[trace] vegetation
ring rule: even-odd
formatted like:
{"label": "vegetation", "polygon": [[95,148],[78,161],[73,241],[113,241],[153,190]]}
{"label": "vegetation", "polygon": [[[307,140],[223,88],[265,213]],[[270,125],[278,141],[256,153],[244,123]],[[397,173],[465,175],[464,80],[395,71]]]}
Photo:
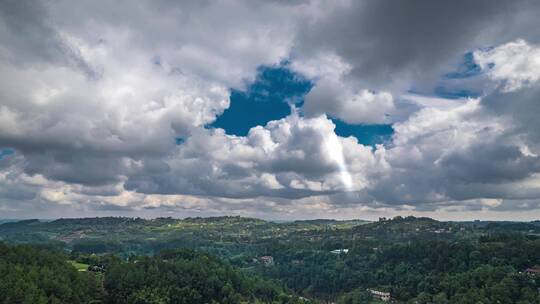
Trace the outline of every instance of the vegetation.
{"label": "vegetation", "polygon": [[[22,245],[0,247],[5,251],[26,250],[27,254],[43,255],[43,259],[33,264],[37,272],[45,272],[60,285],[70,282],[59,294],[37,279],[21,279],[28,284],[33,284],[34,304],[41,298],[57,297],[42,303],[86,303],[93,300],[108,303],[307,303],[308,299],[315,303],[377,303],[367,289],[389,292],[393,300],[400,303],[540,303],[540,277],[523,271],[540,263],[540,222],[519,223],[507,222],[440,222],[428,218],[398,217],[391,219],[381,218],[378,222],[321,220],[275,223],[256,219],[233,217],[173,219],[161,218],[150,220],[135,218],[110,218],[62,219],[50,222],[31,220],[0,224],[0,239],[12,244],[38,244],[42,247]],[[20,292],[16,301],[12,294],[20,272],[31,266],[19,261],[4,266],[0,286],[10,290],[10,298],[0,298],[0,303],[25,303]],[[47,258],[57,261],[50,265]]]}
{"label": "vegetation", "polygon": [[79,271],[87,271],[90,265],[82,263],[74,261],[68,261]]}
{"label": "vegetation", "polygon": [[98,283],[95,276],[85,273],[79,272],[67,261],[67,257],[60,253],[33,246],[6,246],[0,242],[0,303],[22,303],[26,304],[65,303],[87,303],[96,298],[98,290]]}
{"label": "vegetation", "polygon": [[154,257],[136,257],[127,262],[113,265],[108,271],[105,280],[105,288],[109,295],[108,302],[113,303],[176,303],[180,304],[217,303],[227,304],[232,303],[300,303],[300,300],[288,295],[274,283],[254,277],[248,277],[229,265],[212,256],[184,249],[185,250],[167,250]]}

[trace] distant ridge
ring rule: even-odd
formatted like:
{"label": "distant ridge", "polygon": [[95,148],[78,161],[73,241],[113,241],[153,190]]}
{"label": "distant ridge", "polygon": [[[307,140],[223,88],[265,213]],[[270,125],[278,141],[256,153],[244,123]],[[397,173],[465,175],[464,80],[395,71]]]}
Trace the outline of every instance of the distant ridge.
{"label": "distant ridge", "polygon": [[6,228],[11,227],[18,227],[36,224],[42,223],[37,219],[27,219],[25,220],[13,221],[7,222],[0,224],[0,227]]}

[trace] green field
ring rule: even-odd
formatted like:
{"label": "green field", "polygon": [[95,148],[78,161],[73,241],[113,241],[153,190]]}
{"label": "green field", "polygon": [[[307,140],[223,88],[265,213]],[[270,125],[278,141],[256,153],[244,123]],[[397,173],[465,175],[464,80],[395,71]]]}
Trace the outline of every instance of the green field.
{"label": "green field", "polygon": [[70,260],[69,263],[73,265],[78,271],[87,271],[89,266],[88,264],[81,263],[74,261]]}

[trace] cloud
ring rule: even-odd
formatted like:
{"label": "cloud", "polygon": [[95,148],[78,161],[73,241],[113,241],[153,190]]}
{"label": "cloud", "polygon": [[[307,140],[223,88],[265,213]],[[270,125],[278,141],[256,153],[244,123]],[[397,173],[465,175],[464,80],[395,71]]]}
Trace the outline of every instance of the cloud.
{"label": "cloud", "polygon": [[[468,210],[537,210],[540,197],[540,140],[538,66],[540,32],[531,29],[538,28],[538,5],[529,1],[459,1],[453,4],[428,1],[399,2],[389,1],[224,1],[148,2],[62,1],[48,2],[4,1],[0,6],[0,148],[15,152],[0,157],[0,210],[20,215],[27,213],[53,216],[65,208],[72,214],[127,212],[202,214],[239,213],[260,215],[342,214],[346,212],[464,212]],[[313,87],[286,117],[274,117],[249,129],[245,136],[233,136],[218,128],[208,128],[230,105],[230,92],[248,90],[262,67],[284,66],[313,82]],[[351,125],[390,124],[394,132],[384,145],[364,146],[354,137],[337,136],[332,118]],[[447,76],[463,61],[464,54],[470,54],[480,70],[460,79]],[[454,93],[451,100],[437,95],[437,85],[450,84],[451,93],[466,91],[480,92],[472,99]]]}
{"label": "cloud", "polygon": [[482,70],[486,70],[487,76],[491,79],[495,81],[501,82],[501,92],[508,92],[515,91],[526,86],[534,86],[540,79],[540,48],[534,45],[530,45],[525,41],[520,39],[486,50],[479,50],[474,53],[474,60],[479,65]]}
{"label": "cloud", "polygon": [[[126,184],[127,188],[145,193],[182,193],[196,195],[210,195],[220,197],[243,198],[253,198],[262,196],[292,198],[296,198],[342,191],[348,187],[361,188],[365,187],[366,173],[376,166],[378,161],[372,153],[370,148],[360,145],[352,138],[345,139],[336,136],[333,130],[335,126],[325,115],[314,118],[302,118],[294,114],[283,119],[269,122],[266,126],[252,128],[246,137],[226,135],[222,129],[200,130],[178,147],[177,152],[166,159],[168,169],[151,175],[143,162],[138,173],[130,177]],[[343,176],[354,174],[354,180],[344,183]],[[345,159],[351,166],[352,172],[344,172]]]}
{"label": "cloud", "polygon": [[411,90],[431,93],[442,75],[452,69],[464,53],[482,47],[502,44],[519,37],[539,42],[540,36],[529,29],[540,26],[533,12],[537,12],[540,8],[530,1],[459,1],[450,3],[426,1],[418,1],[399,3],[384,1],[335,1],[332,5],[322,2],[315,2],[310,17],[301,23],[291,54],[298,71],[315,79],[320,79],[306,99],[306,109],[311,113],[327,112],[340,119],[353,123],[385,123],[405,120],[412,112],[408,104],[400,102],[400,96]]}
{"label": "cloud", "polygon": [[441,206],[451,202],[461,202],[466,205],[466,201],[485,198],[518,199],[529,199],[538,195],[538,185],[536,181],[539,170],[540,159],[535,153],[527,153],[522,147],[526,144],[521,136],[514,134],[514,125],[510,117],[492,117],[479,98],[459,101],[453,100],[454,106],[443,105],[440,109],[433,106],[424,108],[413,115],[406,122],[394,124],[393,146],[385,151],[385,159],[391,168],[380,180],[366,191],[372,199],[387,204],[407,204],[419,206],[433,204]]}
{"label": "cloud", "polygon": [[54,63],[62,66],[71,67],[78,69],[89,77],[97,77],[96,72],[92,68],[81,56],[78,49],[65,40],[61,33],[55,30],[48,17],[48,13],[46,5],[40,2],[20,1],[13,1],[9,0],[0,4],[0,21],[3,25],[0,31],[0,39],[3,43],[1,49],[0,56],[11,63],[28,67],[34,65],[40,65],[46,63]]}
{"label": "cloud", "polygon": [[386,92],[373,93],[365,89],[357,92],[353,91],[338,80],[326,79],[321,79],[306,97],[306,103],[303,109],[307,115],[319,115],[324,113],[340,119],[350,124],[380,124],[392,122],[394,120],[393,116],[396,111],[394,101],[392,95]]}
{"label": "cloud", "polygon": [[522,38],[538,39],[538,33],[528,30],[530,25],[538,22],[533,13],[539,7],[528,1],[474,1],[460,1],[451,3],[426,1],[418,1],[398,3],[385,0],[381,1],[339,1],[330,7],[326,4],[315,5],[320,11],[315,16],[304,23],[295,45],[294,54],[301,59],[316,57],[326,53],[334,53],[350,70],[350,76],[360,80],[363,85],[375,90],[404,87],[408,89],[411,84],[418,85],[423,81],[431,82],[436,79],[444,69],[466,51],[490,44],[495,45],[514,39],[518,34],[530,36]]}
{"label": "cloud", "polygon": [[[229,106],[229,86],[242,86],[244,79],[252,78],[261,63],[277,63],[286,55],[284,46],[290,38],[286,28],[278,24],[266,25],[275,19],[258,14],[255,7],[233,4],[187,3],[186,10],[163,3],[124,6],[82,1],[76,4],[62,1],[37,6],[24,2],[5,2],[2,12],[9,13],[2,31],[3,53],[0,74],[3,85],[0,110],[1,122],[0,141],[3,146],[11,147],[23,152],[26,159],[25,169],[28,174],[42,174],[49,179],[88,185],[98,185],[122,181],[130,169],[141,157],[155,156],[166,157],[175,147],[174,138],[189,136],[193,129],[210,123]],[[284,8],[269,3],[267,13],[279,19]],[[242,24],[231,23],[224,19],[224,9],[244,20]],[[89,78],[86,67],[91,67],[100,73],[98,78]],[[139,22],[145,20],[161,20],[150,25]],[[75,61],[85,63],[85,67],[71,63]],[[217,39],[210,39],[207,33],[213,33]],[[115,18],[120,13],[123,19]]]}

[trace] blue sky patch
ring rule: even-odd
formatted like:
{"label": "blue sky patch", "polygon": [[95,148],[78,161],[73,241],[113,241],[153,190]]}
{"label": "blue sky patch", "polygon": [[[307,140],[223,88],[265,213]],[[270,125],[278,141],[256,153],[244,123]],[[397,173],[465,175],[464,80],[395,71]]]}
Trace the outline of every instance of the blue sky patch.
{"label": "blue sky patch", "polygon": [[394,130],[390,124],[375,124],[367,125],[363,124],[357,125],[351,125],[344,122],[338,119],[331,119],[336,126],[335,133],[339,136],[345,137],[352,136],[356,137],[359,142],[364,145],[369,145],[373,146],[377,144],[382,144],[389,141],[394,133]]}
{"label": "blue sky patch", "polygon": [[[228,135],[246,136],[251,128],[259,125],[264,126],[270,121],[283,118],[291,114],[290,103],[300,108],[303,104],[303,98],[313,86],[312,82],[293,72],[287,68],[286,63],[278,67],[263,66],[258,69],[258,74],[255,81],[247,87],[246,91],[231,89],[230,107],[208,127],[223,128]],[[373,125],[351,125],[337,119],[332,119],[336,127],[335,131],[337,135],[345,137],[350,136],[356,137],[361,144],[372,145],[383,143],[389,140],[394,132],[391,125],[387,124]],[[183,139],[177,138],[177,144],[183,143]]]}
{"label": "blue sky patch", "polygon": [[469,51],[464,54],[454,71],[449,72],[443,75],[433,92],[436,96],[449,99],[476,98],[482,95],[481,89],[474,87],[467,79],[475,77],[483,73],[482,68],[475,62],[473,52]]}
{"label": "blue sky patch", "polygon": [[14,152],[12,149],[6,148],[0,148],[0,160],[1,160],[6,157],[15,153]]}
{"label": "blue sky patch", "polygon": [[453,71],[446,74],[445,77],[451,79],[459,79],[472,77],[481,74],[481,67],[475,63],[474,58],[473,52],[469,51],[463,55],[462,59],[456,70]]}
{"label": "blue sky patch", "polygon": [[434,93],[438,96],[444,98],[450,99],[471,98],[476,98],[480,96],[482,94],[479,92],[477,92],[470,89],[446,87],[441,85],[436,87]]}
{"label": "blue sky patch", "polygon": [[248,86],[247,90],[243,91],[232,89],[230,99],[230,107],[210,125],[210,127],[223,128],[227,134],[231,135],[246,136],[250,128],[260,125],[264,126],[270,121],[280,119],[287,116],[292,112],[289,103],[294,104],[299,107],[303,104],[303,98],[309,91],[313,85],[310,81],[295,73],[288,69],[285,64],[278,67],[272,67],[264,66],[259,68],[256,80]]}

